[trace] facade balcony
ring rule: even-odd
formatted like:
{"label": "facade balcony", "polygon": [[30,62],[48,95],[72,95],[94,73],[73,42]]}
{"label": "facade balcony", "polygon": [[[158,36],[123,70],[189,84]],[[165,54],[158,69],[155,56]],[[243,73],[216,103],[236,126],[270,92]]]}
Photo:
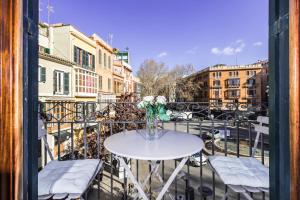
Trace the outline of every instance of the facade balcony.
{"label": "facade balcony", "polygon": [[[58,127],[55,134],[49,132],[47,137],[53,151],[55,159],[64,160],[94,158],[100,158],[104,163],[103,172],[94,180],[84,199],[130,199],[136,196],[137,192],[124,169],[118,161],[116,156],[107,151],[102,144],[108,136],[121,132],[145,128],[144,112],[136,108],[137,103],[122,102],[116,103],[106,103],[104,107],[96,103],[72,103],[72,108],[65,102],[49,105],[41,102],[40,107],[48,107],[44,111],[43,116],[47,116],[46,127]],[[221,199],[227,189],[218,176],[214,176],[207,158],[212,155],[226,155],[230,157],[248,157],[253,154],[256,132],[254,128],[257,123],[255,120],[249,120],[258,116],[258,112],[253,112],[253,107],[245,108],[246,104],[232,104],[219,102],[211,104],[197,102],[199,103],[167,103],[167,109],[171,111],[171,121],[165,122],[161,128],[168,130],[175,130],[200,137],[204,142],[205,146],[202,151],[191,156],[164,196],[167,200],[170,197],[180,199],[186,198],[195,199]],[[258,141],[261,145],[254,151],[254,158],[265,165],[269,166],[269,136],[261,136]],[[128,161],[131,170],[138,180],[144,181],[151,165],[148,161],[129,159]],[[164,182],[166,181],[180,160],[168,160],[161,163],[159,171]],[[153,175],[150,184],[145,187],[148,194],[153,198],[157,197],[160,184]],[[235,118],[251,110],[252,115],[237,122]],[[41,167],[47,165],[47,159],[41,155],[40,162]],[[268,198],[268,192],[256,194],[257,198]],[[237,199],[236,193],[228,192],[228,199]],[[262,110],[263,106],[260,106],[259,115],[267,114],[266,110]],[[216,111],[216,107],[224,108],[224,112]],[[228,134],[221,135],[224,129],[229,130]],[[65,111],[58,115],[57,110]],[[215,114],[214,119],[209,116]],[[41,152],[45,152],[43,145]],[[64,130],[60,129],[64,124]]]}
{"label": "facade balcony", "polygon": [[225,95],[225,99],[239,99],[240,97],[240,95]]}
{"label": "facade balcony", "polygon": [[120,77],[124,77],[124,74],[121,72],[115,70],[114,69],[113,74]]}
{"label": "facade balcony", "polygon": [[253,83],[255,84],[247,83],[245,85],[246,88],[253,88],[257,87],[257,84]]}
{"label": "facade balcony", "polygon": [[240,86],[240,84],[226,84],[226,88],[239,88]]}
{"label": "facade balcony", "polygon": [[209,88],[214,89],[219,89],[223,87],[220,85],[213,85]]}

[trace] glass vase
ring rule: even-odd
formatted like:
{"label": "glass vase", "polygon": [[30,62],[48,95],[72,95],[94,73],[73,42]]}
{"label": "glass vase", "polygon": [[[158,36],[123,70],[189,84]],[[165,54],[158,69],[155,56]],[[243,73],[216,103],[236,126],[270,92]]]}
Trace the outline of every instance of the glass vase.
{"label": "glass vase", "polygon": [[158,138],[158,121],[156,117],[152,118],[151,117],[147,117],[146,126],[146,139],[149,140],[154,140]]}

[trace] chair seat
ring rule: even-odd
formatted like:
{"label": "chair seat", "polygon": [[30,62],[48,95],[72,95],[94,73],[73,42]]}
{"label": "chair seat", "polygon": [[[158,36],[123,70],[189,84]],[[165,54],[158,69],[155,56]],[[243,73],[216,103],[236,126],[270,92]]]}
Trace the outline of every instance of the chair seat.
{"label": "chair seat", "polygon": [[210,156],[209,161],[211,165],[224,183],[224,184],[228,185],[245,186],[244,188],[248,187],[259,188],[269,188],[269,168],[261,164],[261,162],[254,158],[250,157],[243,157],[237,158],[221,156]]}
{"label": "chair seat", "polygon": [[39,197],[46,196],[50,194],[74,194],[79,195],[83,194],[90,184],[91,182],[98,173],[101,168],[102,162],[98,159],[87,159],[83,160],[58,161],[52,161],[47,164],[44,169],[39,172],[38,177],[38,193]]}

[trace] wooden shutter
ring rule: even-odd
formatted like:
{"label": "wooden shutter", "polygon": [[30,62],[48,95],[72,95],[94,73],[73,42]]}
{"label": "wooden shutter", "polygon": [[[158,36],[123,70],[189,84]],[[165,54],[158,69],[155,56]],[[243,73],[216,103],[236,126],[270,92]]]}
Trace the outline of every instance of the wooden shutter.
{"label": "wooden shutter", "polygon": [[40,82],[46,82],[46,68],[44,67],[40,67]]}
{"label": "wooden shutter", "polygon": [[93,71],[95,68],[95,57],[96,56],[92,55],[92,65]]}
{"label": "wooden shutter", "polygon": [[53,73],[53,93],[56,94],[57,90],[57,74],[55,70]]}
{"label": "wooden shutter", "polygon": [[76,49],[77,51],[76,46],[74,46],[73,52],[74,58],[74,62],[77,63],[77,54]]}
{"label": "wooden shutter", "polygon": [[64,94],[67,95],[69,94],[69,73],[64,73]]}

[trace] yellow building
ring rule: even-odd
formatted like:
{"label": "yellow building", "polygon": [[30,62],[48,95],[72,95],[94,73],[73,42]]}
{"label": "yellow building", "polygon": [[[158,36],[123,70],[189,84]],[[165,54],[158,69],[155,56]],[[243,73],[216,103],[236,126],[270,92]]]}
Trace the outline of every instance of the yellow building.
{"label": "yellow building", "polygon": [[113,69],[114,67],[113,72],[114,87],[114,92],[116,95],[117,99],[119,99],[124,92],[124,69],[123,65],[122,60],[114,60]]}
{"label": "yellow building", "polygon": [[113,69],[114,71],[113,63],[114,57],[115,55],[112,47],[103,40],[97,35],[93,34],[90,38],[94,41],[96,42],[96,72],[98,76],[98,102],[108,102],[115,101],[116,99],[116,95],[113,88],[114,84]]}
{"label": "yellow building", "polygon": [[[216,104],[223,104],[235,102],[245,103],[249,105],[255,105],[263,103],[266,103],[267,99],[266,90],[267,90],[268,68],[268,61],[260,61],[254,64],[244,65],[235,65],[231,66],[223,65],[217,65],[210,67],[204,69],[185,78],[186,79],[192,79],[195,84],[199,84],[200,88],[193,96],[193,101],[198,102],[208,102]],[[184,102],[184,99],[181,99],[180,94],[177,94],[177,98]]]}

